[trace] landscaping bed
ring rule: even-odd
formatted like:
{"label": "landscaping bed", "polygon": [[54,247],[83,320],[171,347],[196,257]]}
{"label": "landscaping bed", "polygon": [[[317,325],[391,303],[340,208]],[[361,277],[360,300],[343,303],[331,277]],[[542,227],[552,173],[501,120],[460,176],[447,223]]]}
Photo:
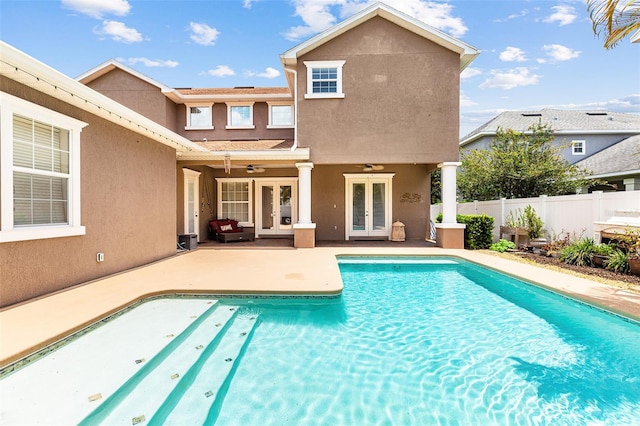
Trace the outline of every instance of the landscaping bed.
{"label": "landscaping bed", "polygon": [[555,257],[549,257],[527,251],[518,251],[499,253],[492,251],[487,251],[489,253],[515,260],[536,264],[576,275],[582,276],[587,279],[591,279],[606,284],[640,293],[640,276],[630,274],[618,273],[603,268],[589,267],[584,267],[568,264],[561,261]]}

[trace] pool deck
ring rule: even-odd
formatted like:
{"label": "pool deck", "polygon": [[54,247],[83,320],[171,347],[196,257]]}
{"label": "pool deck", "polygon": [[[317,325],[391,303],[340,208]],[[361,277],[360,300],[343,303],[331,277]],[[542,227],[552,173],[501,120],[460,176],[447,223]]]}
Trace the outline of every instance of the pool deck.
{"label": "pool deck", "polygon": [[571,275],[472,251],[443,249],[426,247],[359,247],[347,246],[298,249],[287,247],[253,248],[249,247],[225,248],[214,246],[182,253],[173,257],[139,268],[98,280],[92,281],[52,295],[4,309],[0,313],[0,368],[20,359],[133,303],[154,295],[169,294],[230,294],[336,296],[342,292],[342,283],[336,259],[336,255],[429,255],[456,256],[520,278],[622,315],[640,321],[640,294],[612,287]]}

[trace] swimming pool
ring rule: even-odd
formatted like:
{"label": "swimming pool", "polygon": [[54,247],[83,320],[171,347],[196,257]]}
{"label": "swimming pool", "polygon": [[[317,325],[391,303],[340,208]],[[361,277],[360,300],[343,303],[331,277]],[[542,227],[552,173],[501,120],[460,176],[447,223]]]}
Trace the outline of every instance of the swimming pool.
{"label": "swimming pool", "polygon": [[214,421],[225,424],[635,424],[640,407],[640,324],[453,258],[376,258],[342,257],[339,262],[345,288],[341,298],[332,300],[218,299],[158,299],[143,304],[0,381],[2,423],[85,423],[198,424]]}

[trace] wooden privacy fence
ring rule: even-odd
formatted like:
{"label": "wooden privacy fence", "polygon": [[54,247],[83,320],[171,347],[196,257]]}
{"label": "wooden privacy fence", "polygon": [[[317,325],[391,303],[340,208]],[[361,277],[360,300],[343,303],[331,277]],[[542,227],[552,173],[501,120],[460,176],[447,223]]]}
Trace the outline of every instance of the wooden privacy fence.
{"label": "wooden privacy fence", "polygon": [[[493,241],[499,240],[499,229],[501,225],[506,225],[510,211],[514,216],[528,205],[532,206],[544,223],[545,235],[550,238],[566,232],[579,236],[594,237],[594,222],[604,222],[613,217],[618,211],[629,210],[640,211],[640,191],[608,192],[597,191],[592,193],[561,196],[543,196],[532,198],[510,199],[503,199],[488,201],[477,201],[457,204],[457,214],[485,214],[494,217]],[[434,221],[436,217],[442,211],[442,204],[431,205],[431,217]]]}

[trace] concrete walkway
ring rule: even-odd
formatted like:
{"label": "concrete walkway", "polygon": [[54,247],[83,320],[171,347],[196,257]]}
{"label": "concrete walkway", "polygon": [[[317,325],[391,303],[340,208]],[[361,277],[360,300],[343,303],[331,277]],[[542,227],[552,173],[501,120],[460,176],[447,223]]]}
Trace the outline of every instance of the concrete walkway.
{"label": "concrete walkway", "polygon": [[570,275],[467,250],[445,250],[436,248],[391,246],[371,247],[318,247],[314,249],[295,249],[288,247],[266,247],[256,248],[235,246],[223,247],[214,245],[183,253],[165,260],[106,278],[90,282],[59,293],[5,309],[0,312],[0,367],[7,365],[133,303],[154,295],[184,293],[278,295],[336,296],[342,292],[342,283],[336,259],[336,255],[441,255],[456,256],[515,276],[640,321],[640,295]]}

